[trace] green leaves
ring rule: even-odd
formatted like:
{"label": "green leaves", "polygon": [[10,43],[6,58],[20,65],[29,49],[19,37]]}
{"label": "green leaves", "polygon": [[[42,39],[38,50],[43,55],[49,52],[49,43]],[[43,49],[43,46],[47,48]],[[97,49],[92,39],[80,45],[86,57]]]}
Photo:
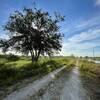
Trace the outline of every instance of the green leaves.
{"label": "green leaves", "polygon": [[62,46],[61,47],[61,42],[63,35],[59,32],[59,28],[58,23],[62,21],[64,21],[64,17],[59,14],[60,13],[55,13],[54,17],[52,18],[49,14],[48,12],[45,12],[40,9],[34,8],[34,10],[30,8],[24,8],[23,12],[18,11],[14,11],[16,12],[10,16],[10,18],[5,26],[5,29],[10,32],[8,33],[11,34],[10,39],[9,39],[5,41],[1,41],[2,46],[6,51],[8,48],[12,48],[15,49],[20,52],[27,54],[30,53],[32,57],[32,59],[38,60],[38,58],[40,55],[44,55],[44,54],[48,55],[52,55],[55,50],[58,51],[59,51]]}

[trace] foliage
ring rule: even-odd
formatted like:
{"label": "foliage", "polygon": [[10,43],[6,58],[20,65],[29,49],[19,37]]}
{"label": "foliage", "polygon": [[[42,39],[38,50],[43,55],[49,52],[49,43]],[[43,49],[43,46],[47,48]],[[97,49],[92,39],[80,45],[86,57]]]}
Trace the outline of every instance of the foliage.
{"label": "foliage", "polygon": [[45,55],[45,54],[50,56],[51,55],[56,51],[56,52],[60,50],[61,50],[61,41],[63,36],[60,32],[59,30],[60,28],[58,23],[62,21],[64,21],[64,17],[57,13],[55,13],[54,17],[51,17],[48,12],[45,12],[40,9],[35,8],[33,9],[28,8],[24,8],[23,12],[18,11],[14,11],[16,12],[10,16],[9,20],[5,26],[5,31],[6,29],[9,33],[9,39],[2,39],[0,42],[0,48],[1,46],[4,52],[5,52],[10,49],[15,49],[17,51],[21,52],[25,54],[29,54],[30,52],[32,59],[32,61],[37,61],[40,55]]}
{"label": "foliage", "polygon": [[43,61],[43,58],[39,59],[39,61],[38,62],[30,63],[32,62],[28,59],[30,58],[27,58],[23,57],[25,58],[20,57],[20,59],[16,61],[14,61],[4,60],[4,56],[2,59],[0,56],[0,60],[3,62],[0,62],[0,86],[8,86],[14,84],[19,81],[26,78],[31,77],[42,76],[54,70],[63,66],[63,65],[67,65],[66,68],[66,69],[70,69],[72,67],[72,63],[74,64],[73,60],[72,62],[73,59],[61,58],[55,58],[47,59],[46,57]]}

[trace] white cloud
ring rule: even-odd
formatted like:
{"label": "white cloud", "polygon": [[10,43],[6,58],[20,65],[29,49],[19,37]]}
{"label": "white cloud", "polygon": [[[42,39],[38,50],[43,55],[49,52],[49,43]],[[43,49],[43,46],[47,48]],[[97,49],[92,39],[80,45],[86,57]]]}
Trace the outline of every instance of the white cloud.
{"label": "white cloud", "polygon": [[67,40],[71,41],[69,42],[80,42],[88,40],[90,40],[100,37],[100,29],[95,29],[97,30],[88,30],[87,32],[83,32],[79,34],[77,34]]}
{"label": "white cloud", "polygon": [[81,22],[76,25],[76,27],[75,25],[76,29],[81,29],[79,28],[83,29],[95,26],[95,25],[99,25],[100,23],[100,16],[98,15],[95,16],[86,20],[80,21]]}
{"label": "white cloud", "polygon": [[100,26],[100,15],[96,15],[88,19],[80,20],[77,22],[73,23],[73,25],[69,25],[69,27],[63,29],[62,32],[67,33],[72,33],[86,29],[92,28],[95,27]]}
{"label": "white cloud", "polygon": [[[61,52],[64,56],[67,52],[67,54],[76,54],[76,55],[80,53],[77,51],[81,50],[83,55],[84,52],[85,54],[84,50],[86,50],[94,48],[100,46],[100,14],[97,14],[91,17],[92,18],[84,19],[80,19],[75,22],[75,21],[70,25],[69,23],[69,27],[67,24],[67,28],[65,28],[61,31],[68,34],[65,35],[69,34],[67,35],[69,36],[73,35],[73,36],[67,39],[66,42],[63,43],[63,45],[62,52]],[[96,0],[98,3],[99,5],[100,1],[100,0]]]}
{"label": "white cloud", "polygon": [[82,50],[98,47],[96,46],[100,46],[100,41],[95,41],[97,42],[88,42],[80,43],[68,42],[63,44],[63,49],[74,50],[72,49],[77,50]]}
{"label": "white cloud", "polygon": [[[80,55],[84,56],[88,54],[88,56],[92,56],[93,52],[93,48],[100,46],[100,42],[98,41],[99,42],[94,42],[90,43],[92,42],[80,43],[65,43],[63,46],[61,53],[61,55],[69,55],[73,54],[77,56],[81,56]],[[100,56],[100,52],[99,51],[99,55],[94,55],[96,56]],[[95,53],[97,54],[97,50]],[[89,51],[88,52],[88,50],[89,50]]]}
{"label": "white cloud", "polygon": [[99,41],[100,37],[100,29],[93,29],[95,30],[92,29],[84,32],[79,33],[81,34],[77,34],[68,39],[67,41],[63,43],[63,46],[61,54],[66,55],[67,52],[70,56],[70,54],[74,54],[79,55],[79,50],[81,50],[82,51],[81,54],[82,55],[85,53],[84,50],[86,50],[94,48],[100,46],[100,39]]}
{"label": "white cloud", "polygon": [[4,33],[2,34],[0,34],[0,39],[8,39],[10,37]]}
{"label": "white cloud", "polygon": [[100,0],[95,0],[95,4],[96,6],[100,6]]}

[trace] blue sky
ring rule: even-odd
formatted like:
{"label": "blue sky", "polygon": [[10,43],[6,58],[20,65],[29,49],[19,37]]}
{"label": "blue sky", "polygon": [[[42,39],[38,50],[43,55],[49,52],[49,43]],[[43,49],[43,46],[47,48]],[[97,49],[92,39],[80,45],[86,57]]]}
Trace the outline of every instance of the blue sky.
{"label": "blue sky", "polygon": [[0,5],[0,38],[5,38],[6,36],[4,33],[2,26],[3,25],[7,22],[8,19],[10,14],[14,12],[16,10],[22,10],[24,6],[28,7],[32,7],[34,1],[36,2],[38,8],[42,8],[43,10],[47,11],[52,15],[54,14],[52,13],[56,11],[59,12],[63,15],[66,16],[65,21],[65,22],[60,24],[61,28],[61,33],[62,31],[65,35],[63,42],[63,45],[62,50],[60,54],[63,55],[69,55],[73,54],[77,56],[86,56],[84,55],[92,56],[93,54],[93,49],[94,47],[95,55],[96,56],[100,56],[100,0],[6,0],[1,0]]}

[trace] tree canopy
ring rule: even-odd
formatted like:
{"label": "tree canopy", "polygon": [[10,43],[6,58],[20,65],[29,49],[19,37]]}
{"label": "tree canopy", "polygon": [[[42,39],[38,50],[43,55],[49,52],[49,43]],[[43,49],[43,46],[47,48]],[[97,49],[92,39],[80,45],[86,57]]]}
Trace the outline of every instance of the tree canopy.
{"label": "tree canopy", "polygon": [[11,15],[10,15],[9,19],[4,28],[6,30],[9,32],[9,39],[4,39],[0,40],[0,47],[1,47],[3,51],[8,51],[9,49],[13,49],[19,52],[21,52],[25,54],[29,54],[30,52],[32,59],[32,61],[37,61],[40,55],[52,55],[56,50],[56,52],[60,50],[61,50],[62,45],[61,44],[63,36],[63,35],[60,31],[60,29],[59,22],[64,21],[64,16],[62,16],[58,13],[54,13],[54,15],[55,16],[51,17],[48,12],[43,11],[40,9],[35,8],[33,9],[28,8],[24,8],[23,12],[17,11],[16,11]]}

